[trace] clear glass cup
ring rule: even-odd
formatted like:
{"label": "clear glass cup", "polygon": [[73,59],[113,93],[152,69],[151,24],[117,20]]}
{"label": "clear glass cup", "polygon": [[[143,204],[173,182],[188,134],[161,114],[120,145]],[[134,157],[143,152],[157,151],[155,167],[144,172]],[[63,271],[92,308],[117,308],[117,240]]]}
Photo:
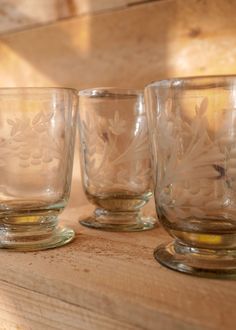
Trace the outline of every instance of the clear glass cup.
{"label": "clear glass cup", "polygon": [[186,273],[214,277],[234,277],[236,273],[236,76],[220,76],[218,77],[202,77],[165,80],[150,84],[145,90],[145,99],[147,104],[148,122],[152,144],[152,155],[154,179],[154,187],[156,207],[160,221],[166,230],[175,239],[171,243],[160,245],[155,251],[155,258],[162,264],[168,267]]}
{"label": "clear glass cup", "polygon": [[83,186],[88,199],[97,206],[93,215],[85,219],[81,220],[81,224],[89,227],[106,230],[121,231],[140,231],[150,229],[155,225],[155,219],[151,217],[144,217],[140,210],[148,202],[152,195],[151,186],[151,173],[146,116],[144,106],[143,93],[139,91],[110,88],[99,88],[79,91],[79,126],[81,149],[81,162]]}
{"label": "clear glass cup", "polygon": [[60,88],[0,88],[0,95],[0,218],[0,247],[15,250],[39,250],[61,246],[72,240],[74,236],[74,231],[68,228],[58,227],[58,215],[66,206],[69,196],[71,181],[75,133],[75,127],[78,98],[76,90]]}

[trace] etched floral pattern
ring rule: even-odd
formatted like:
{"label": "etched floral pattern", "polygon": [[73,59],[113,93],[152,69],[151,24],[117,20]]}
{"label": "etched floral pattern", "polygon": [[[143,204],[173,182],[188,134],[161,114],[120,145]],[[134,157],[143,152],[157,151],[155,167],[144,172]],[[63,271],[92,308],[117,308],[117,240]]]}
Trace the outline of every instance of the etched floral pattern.
{"label": "etched floral pattern", "polygon": [[51,121],[53,119],[54,113],[50,112],[41,111],[31,118],[25,116],[21,118],[13,117],[15,118],[7,118],[6,123],[9,127],[5,126],[4,133],[0,139],[0,167],[7,166],[7,159],[14,159],[15,164],[18,164],[21,168],[26,168],[30,166],[39,166],[46,163],[51,163],[55,159],[60,159],[63,149],[63,145],[62,141],[55,141],[55,137],[50,133]]}
{"label": "etched floral pattern", "polygon": [[151,172],[148,145],[148,138],[146,120],[145,116],[141,116],[137,122],[133,132],[129,132],[130,127],[128,122],[120,116],[119,112],[115,110],[113,118],[108,118],[98,117],[95,124],[93,116],[86,113],[85,119],[81,124],[82,148],[84,160],[85,180],[85,185],[91,189],[96,191],[108,186],[112,187],[112,189],[119,189],[127,190],[127,186],[135,192],[144,190],[149,188]]}
{"label": "etched floral pattern", "polygon": [[110,119],[108,120],[109,124],[109,130],[115,135],[119,135],[125,132],[127,124],[125,120],[120,119],[119,113],[120,112],[116,111],[114,117],[114,119]]}
{"label": "etched floral pattern", "polygon": [[186,119],[178,108],[174,109],[170,100],[165,103],[165,109],[160,116],[157,127],[157,148],[158,156],[156,173],[158,173],[156,192],[157,198],[163,212],[167,215],[168,219],[174,220],[195,217],[199,218],[213,215],[213,212],[217,210],[223,214],[226,207],[228,212],[235,212],[236,176],[236,127],[232,126],[232,112],[225,109],[220,112],[220,125],[215,133],[210,128],[207,114],[208,108],[208,98],[203,98],[199,105],[195,106],[195,116],[191,119]]}

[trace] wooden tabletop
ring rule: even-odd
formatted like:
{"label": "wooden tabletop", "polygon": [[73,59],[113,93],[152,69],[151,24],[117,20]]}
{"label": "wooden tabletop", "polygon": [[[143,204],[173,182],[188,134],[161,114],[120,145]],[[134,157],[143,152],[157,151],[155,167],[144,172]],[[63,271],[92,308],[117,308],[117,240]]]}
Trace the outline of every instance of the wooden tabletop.
{"label": "wooden tabletop", "polygon": [[153,257],[153,250],[157,244],[170,239],[160,227],[150,231],[139,233],[118,233],[104,232],[85,228],[78,224],[78,219],[87,214],[92,207],[68,207],[62,215],[62,222],[74,228],[77,234],[75,239],[72,243],[60,248],[38,252],[17,253],[0,250],[0,329],[14,329],[32,330],[42,329],[117,330],[162,329],[175,330],[236,329],[236,315],[235,311],[236,297],[236,281],[230,280],[218,280],[198,278],[178,273],[167,269],[158,264]]}

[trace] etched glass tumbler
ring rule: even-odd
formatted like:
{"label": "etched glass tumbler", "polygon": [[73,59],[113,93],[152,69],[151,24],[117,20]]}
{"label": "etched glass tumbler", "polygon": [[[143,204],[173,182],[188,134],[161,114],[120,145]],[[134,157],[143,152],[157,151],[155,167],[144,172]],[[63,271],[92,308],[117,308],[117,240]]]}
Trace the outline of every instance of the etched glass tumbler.
{"label": "etched glass tumbler", "polygon": [[149,200],[152,195],[151,188],[151,173],[146,114],[145,115],[143,95],[141,92],[132,90],[120,90],[112,88],[98,89],[84,90],[79,92],[79,125],[81,148],[81,163],[83,184],[85,192],[89,200],[97,206],[94,215],[80,221],[83,225],[99,229],[118,231],[139,231],[153,228],[155,221],[152,217],[143,217],[140,210]]}
{"label": "etched glass tumbler", "polygon": [[76,90],[55,88],[9,88],[0,90],[0,216],[0,247],[15,250],[40,250],[60,246],[72,240],[75,232],[71,229],[58,227],[58,215],[66,206],[70,190],[72,169],[77,102],[78,98]]}
{"label": "etched glass tumbler", "polygon": [[161,264],[176,270],[201,276],[220,277],[232,277],[236,275],[236,77],[229,76],[217,77],[198,77],[194,78],[166,80],[150,84],[145,91],[145,99],[147,104],[148,122],[152,144],[152,155],[154,179],[155,202],[160,221],[166,230],[175,239],[170,243],[159,246],[155,251],[155,257]]}

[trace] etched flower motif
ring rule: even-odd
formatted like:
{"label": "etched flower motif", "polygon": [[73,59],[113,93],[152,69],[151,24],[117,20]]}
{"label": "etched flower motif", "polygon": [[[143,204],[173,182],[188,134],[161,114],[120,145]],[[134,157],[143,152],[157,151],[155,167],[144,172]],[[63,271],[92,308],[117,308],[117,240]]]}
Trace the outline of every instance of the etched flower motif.
{"label": "etched flower motif", "polygon": [[109,119],[109,130],[115,135],[121,135],[126,129],[126,121],[121,119],[120,119],[118,110],[116,111],[113,119]]}
{"label": "etched flower motif", "polygon": [[129,171],[127,169],[124,169],[120,170],[117,174],[117,182],[121,184],[127,184],[125,183],[129,182],[129,176],[130,178]]}
{"label": "etched flower motif", "polygon": [[103,117],[98,117],[95,124],[93,116],[87,114],[85,121],[81,124],[82,139],[84,146],[83,153],[84,151],[85,170],[87,178],[86,185],[91,189],[102,189],[110,186],[116,189],[126,189],[128,184],[133,191],[143,191],[143,187],[149,184],[150,178],[150,169],[148,149],[148,135],[145,118],[140,118],[136,134],[130,137],[129,131],[125,144],[123,138],[127,129],[127,121],[121,118],[118,111],[115,111],[112,118],[108,119]]}
{"label": "etched flower motif", "polygon": [[[195,106],[195,115],[189,123],[175,111],[175,117],[163,112],[160,119],[158,128],[161,133],[162,141],[158,144],[159,156],[158,160],[159,168],[159,184],[156,192],[163,212],[174,221],[178,218],[185,219],[189,217],[203,217],[217,209],[223,214],[227,206],[227,212],[231,212],[233,203],[232,196],[235,192],[236,188],[236,173],[235,130],[235,126],[232,126],[231,112],[224,109],[219,113],[219,127],[216,134],[212,135],[207,117],[208,99],[204,97],[199,105]],[[167,135],[169,140],[165,139]]]}
{"label": "etched flower motif", "polygon": [[0,167],[5,166],[6,164],[5,159],[10,157],[10,159],[14,157],[18,158],[18,163],[20,167],[28,167],[32,165],[37,166],[43,163],[51,163],[55,159],[60,159],[60,146],[48,132],[49,123],[53,115],[52,111],[48,114],[41,111],[34,116],[33,119],[27,118],[7,118],[7,124],[10,126],[9,131],[10,138],[0,139],[1,154],[0,161]]}

